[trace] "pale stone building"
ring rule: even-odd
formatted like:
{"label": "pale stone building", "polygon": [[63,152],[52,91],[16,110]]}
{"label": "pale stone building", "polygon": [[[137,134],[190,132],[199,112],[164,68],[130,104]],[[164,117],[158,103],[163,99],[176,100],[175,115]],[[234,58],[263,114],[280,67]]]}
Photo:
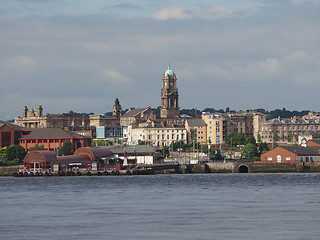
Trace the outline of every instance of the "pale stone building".
{"label": "pale stone building", "polygon": [[164,124],[164,122],[158,123],[153,122],[155,121],[148,121],[141,124],[137,127],[129,126],[128,129],[128,145],[135,145],[143,142],[148,145],[158,146],[160,147],[165,146],[169,146],[172,142],[181,141],[187,144],[187,132],[184,126],[185,125]]}
{"label": "pale stone building", "polygon": [[265,123],[261,124],[260,129],[260,135],[263,142],[271,143],[275,143],[274,135],[276,138],[276,143],[285,143],[294,142],[298,142],[298,135],[303,135],[306,131],[311,130],[316,133],[320,133],[320,120],[316,118],[317,119],[309,119],[297,118],[287,119],[276,118],[265,122]]}
{"label": "pale stone building", "polygon": [[36,111],[33,109],[29,111],[26,105],[23,110],[23,114],[22,117],[17,117],[16,122],[17,125],[22,127],[29,128],[48,128],[57,127],[61,128],[72,127],[76,128],[77,127],[87,127],[90,125],[89,114],[82,114],[71,111],[67,113],[57,114],[49,114],[43,115],[43,109],[40,105]]}
{"label": "pale stone building", "polygon": [[127,127],[130,125],[137,126],[139,123],[144,122],[148,120],[152,120],[151,121],[156,119],[156,112],[150,107],[146,107],[148,108],[132,108],[128,111],[122,116],[121,115],[120,122],[121,126],[126,127]]}

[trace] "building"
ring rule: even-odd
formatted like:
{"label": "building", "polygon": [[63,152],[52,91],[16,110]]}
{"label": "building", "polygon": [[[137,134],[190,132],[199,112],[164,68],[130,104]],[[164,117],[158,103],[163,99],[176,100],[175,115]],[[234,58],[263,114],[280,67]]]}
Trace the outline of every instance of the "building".
{"label": "building", "polygon": [[275,142],[281,143],[298,142],[298,136],[303,135],[306,131],[311,130],[316,133],[320,133],[320,119],[291,118],[291,119],[286,118],[284,119],[278,118],[274,119],[271,119],[260,125],[260,134],[262,142],[270,143]]}
{"label": "building", "polygon": [[304,119],[316,119],[320,120],[320,113],[314,112],[315,111],[310,111],[308,114],[302,117]]}
{"label": "building", "polygon": [[128,127],[130,125],[136,126],[140,123],[144,122],[148,120],[156,120],[156,112],[150,107],[146,107],[148,108],[132,108],[123,115],[120,119],[120,125],[124,127]]}
{"label": "building", "polygon": [[147,122],[139,124],[139,127],[128,126],[128,145],[135,145],[143,143],[149,145],[157,146],[162,147],[171,145],[172,142],[181,141],[187,144],[187,132],[183,124],[179,125],[174,123],[168,124],[162,121],[160,122],[151,121],[147,121]]}
{"label": "building", "polygon": [[230,121],[229,117],[225,114],[217,113],[213,113],[203,112],[202,114],[202,118],[207,125],[207,143],[210,144],[221,144],[225,143],[226,136],[227,137],[230,133]]}
{"label": "building", "polygon": [[74,151],[81,147],[87,147],[91,146],[91,137],[82,136],[78,134],[64,130],[60,128],[38,128],[34,129],[30,129],[27,135],[24,135],[18,139],[18,143],[22,146],[27,150],[38,145],[40,146],[43,145],[45,150],[53,151],[57,148],[61,148],[64,142],[68,140],[72,143],[73,149]]}
{"label": "building", "polygon": [[176,77],[175,73],[171,70],[170,63],[168,67],[168,68],[164,74],[163,77],[162,82],[163,80],[163,86],[161,92],[161,110],[160,117],[163,118],[172,118],[179,117],[178,95],[178,89],[176,83],[177,78]]}
{"label": "building", "polygon": [[120,119],[120,118],[122,115],[122,108],[119,102],[118,98],[116,98],[115,103],[113,107],[113,117]]}
{"label": "building", "polygon": [[197,143],[206,144],[207,140],[207,125],[205,121],[203,119],[199,118],[189,118],[191,119],[186,119],[185,124],[186,132],[187,130],[187,135],[188,143],[192,143],[194,141]]}
{"label": "building", "polygon": [[230,132],[244,133],[247,138],[253,135],[256,139],[260,129],[260,125],[266,121],[267,119],[267,115],[260,113],[256,111],[237,111],[239,112],[231,113],[227,113],[229,117],[231,122],[230,127]]}
{"label": "building", "polygon": [[320,139],[311,139],[313,140],[308,140],[306,144],[308,148],[309,147],[320,147]]}
{"label": "building", "polygon": [[304,147],[300,146],[296,145],[298,146],[285,146],[277,147],[261,155],[261,162],[264,163],[287,163],[308,162],[320,162],[320,158],[319,147]]}
{"label": "building", "polygon": [[0,121],[0,147],[5,147],[11,145],[18,145],[19,143],[19,138],[21,138],[25,132],[23,128],[16,125]]}
{"label": "building", "polygon": [[118,139],[123,137],[123,133],[122,128],[121,126],[102,126],[100,127],[96,127],[96,138],[99,139],[104,139],[116,141]]}
{"label": "building", "polygon": [[90,122],[88,114],[82,114],[71,111],[67,113],[57,114],[49,114],[43,115],[43,109],[41,104],[36,111],[33,109],[29,111],[26,105],[23,110],[23,117],[18,116],[16,120],[16,125],[26,128],[48,128],[57,127],[61,128],[70,127],[74,128],[81,127],[89,127]]}
{"label": "building", "polygon": [[147,145],[136,145],[132,146],[110,146],[106,147],[114,154],[114,156],[123,160],[125,159],[126,157],[129,164],[156,164],[163,163],[163,159],[161,149],[155,146]]}
{"label": "building", "polygon": [[100,147],[83,147],[75,151],[73,155],[63,156],[56,156],[53,152],[46,150],[36,150],[28,152],[24,159],[24,165],[26,169],[31,170],[35,173],[40,173],[42,170],[48,173],[49,169],[53,172],[57,172],[62,171],[66,173],[73,170],[76,166],[78,170],[93,170],[95,171],[100,170],[106,167],[104,159],[112,157],[113,153],[109,149]]}
{"label": "building", "polygon": [[310,142],[308,141],[319,141],[320,139],[320,133],[318,133],[312,130],[309,130],[303,133],[298,136],[298,144],[302,146],[306,147],[308,142],[309,142],[310,145]]}

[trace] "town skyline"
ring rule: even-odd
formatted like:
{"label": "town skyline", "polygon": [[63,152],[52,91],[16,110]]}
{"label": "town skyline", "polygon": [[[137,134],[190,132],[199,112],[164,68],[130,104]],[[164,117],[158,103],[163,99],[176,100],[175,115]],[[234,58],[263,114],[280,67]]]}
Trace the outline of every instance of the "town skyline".
{"label": "town skyline", "polygon": [[19,116],[24,106],[32,108],[42,105],[47,113],[76,112],[91,112],[102,114],[111,110],[115,97],[119,99],[124,108],[149,106],[156,108],[161,105],[160,100],[161,79],[169,63],[176,74],[181,109],[195,108],[200,109],[208,108],[241,110],[261,108],[271,110],[284,107],[290,110],[307,110],[320,111],[318,104],[314,100],[318,93],[320,69],[320,53],[318,47],[320,36],[318,28],[320,6],[318,1],[252,1],[248,0],[238,1],[192,1],[164,1],[152,3],[142,0],[132,3],[126,0],[114,1],[80,1],[76,4],[69,1],[52,1],[48,2],[11,0],[4,2],[0,8],[2,24],[0,26],[1,34],[0,81],[2,86],[0,119],[5,121]]}

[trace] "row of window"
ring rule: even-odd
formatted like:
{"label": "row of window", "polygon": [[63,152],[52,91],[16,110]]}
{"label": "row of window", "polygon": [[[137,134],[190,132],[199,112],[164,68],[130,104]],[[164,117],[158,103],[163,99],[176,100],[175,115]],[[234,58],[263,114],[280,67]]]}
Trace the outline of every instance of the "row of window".
{"label": "row of window", "polygon": [[[278,127],[277,125],[276,129],[279,130],[283,129],[282,130],[284,131],[289,130],[320,130],[320,126],[294,126],[282,127]],[[269,130],[272,130],[272,126],[268,126],[266,127],[261,127],[261,128],[262,131],[267,130],[265,131]]]}
{"label": "row of window", "polygon": [[[277,155],[276,158],[277,162],[282,162],[282,156],[281,155]],[[286,162],[287,161],[291,161],[291,157],[289,156],[290,157],[285,157]],[[273,161],[273,157],[268,157],[268,159],[267,157],[268,161]]]}
{"label": "row of window", "polygon": [[[172,140],[175,140],[184,139],[184,134],[178,135],[176,135],[172,134],[171,137]],[[161,139],[164,140],[166,138],[168,140],[170,139],[170,135],[156,135],[157,136],[156,139],[159,140],[160,140],[160,136],[161,136]],[[147,139],[150,140],[152,140],[152,136],[154,135],[147,135]],[[142,135],[144,141],[146,138],[146,136],[141,134],[140,133],[140,138]]]}
{"label": "row of window", "polygon": [[[37,140],[33,139],[35,140],[20,140],[20,143],[39,143],[37,144],[47,143],[48,141],[47,139],[43,139]],[[51,140],[50,138],[49,143],[59,143],[61,140],[61,143],[65,142],[67,140],[52,139]]]}

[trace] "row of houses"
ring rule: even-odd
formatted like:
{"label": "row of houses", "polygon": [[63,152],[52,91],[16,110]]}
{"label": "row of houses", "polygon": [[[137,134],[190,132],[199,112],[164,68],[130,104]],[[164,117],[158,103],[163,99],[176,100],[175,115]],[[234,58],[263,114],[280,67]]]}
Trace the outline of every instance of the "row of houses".
{"label": "row of houses", "polygon": [[279,118],[268,120],[267,115],[254,111],[242,111],[230,113],[210,113],[204,112],[201,117],[193,118],[187,116],[183,117],[167,118],[157,118],[155,111],[151,107],[141,108],[132,108],[121,116],[121,106],[117,98],[113,108],[114,116],[96,115],[85,115],[72,112],[60,115],[54,114],[49,114],[42,116],[42,108],[40,105],[37,111],[24,109],[24,117],[18,117],[16,121],[17,125],[21,127],[27,126],[31,129],[38,128],[50,128],[54,127],[63,128],[77,133],[82,135],[100,139],[121,139],[128,144],[137,144],[142,141],[152,145],[161,146],[169,145],[174,141],[182,141],[188,143],[194,142],[205,144],[223,144],[227,136],[233,132],[244,133],[246,137],[254,136],[256,139],[260,138],[262,142],[286,144],[287,143],[302,143],[297,140],[306,132],[310,130],[320,133],[320,117],[311,112],[307,116],[300,118],[283,119]]}

